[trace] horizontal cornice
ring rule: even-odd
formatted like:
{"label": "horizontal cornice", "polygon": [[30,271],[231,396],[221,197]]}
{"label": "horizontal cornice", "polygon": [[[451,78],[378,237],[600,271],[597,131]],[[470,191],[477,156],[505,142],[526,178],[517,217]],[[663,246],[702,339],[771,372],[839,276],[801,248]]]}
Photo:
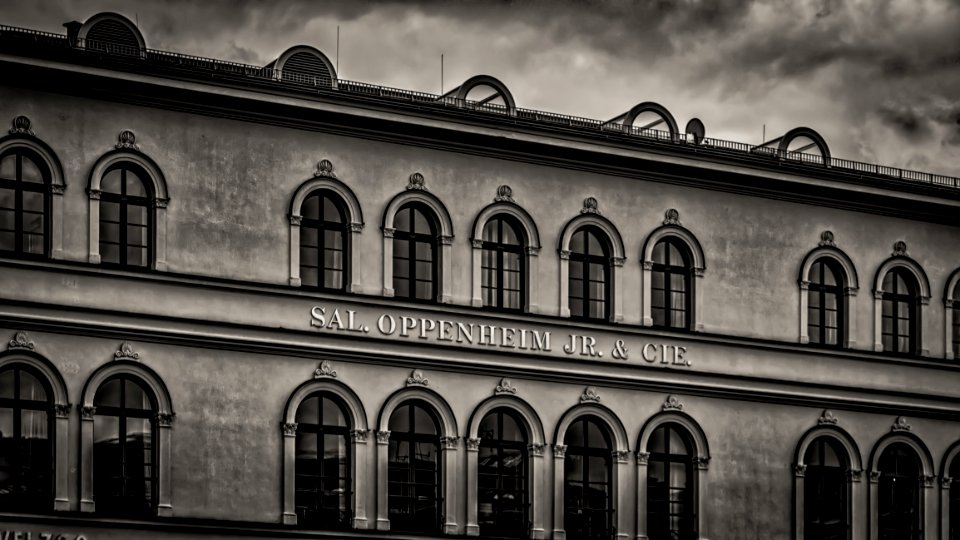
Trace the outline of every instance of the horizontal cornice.
{"label": "horizontal cornice", "polygon": [[0,66],[9,84],[40,90],[204,115],[389,142],[644,180],[960,226],[960,189],[863,175],[843,169],[818,167],[746,154],[738,157],[707,148],[641,140],[616,133],[583,134],[575,130],[504,116],[367,99],[356,95],[330,93],[308,97],[270,87],[240,86],[234,81],[199,81],[0,54]]}

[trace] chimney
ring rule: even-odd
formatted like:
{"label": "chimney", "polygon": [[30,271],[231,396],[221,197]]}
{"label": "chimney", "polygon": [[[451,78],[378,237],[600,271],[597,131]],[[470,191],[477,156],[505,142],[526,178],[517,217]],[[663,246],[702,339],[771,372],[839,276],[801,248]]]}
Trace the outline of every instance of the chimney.
{"label": "chimney", "polygon": [[80,29],[83,25],[83,23],[76,21],[72,21],[63,24],[63,26],[67,28],[67,35],[68,45],[71,47],[78,47],[78,37]]}

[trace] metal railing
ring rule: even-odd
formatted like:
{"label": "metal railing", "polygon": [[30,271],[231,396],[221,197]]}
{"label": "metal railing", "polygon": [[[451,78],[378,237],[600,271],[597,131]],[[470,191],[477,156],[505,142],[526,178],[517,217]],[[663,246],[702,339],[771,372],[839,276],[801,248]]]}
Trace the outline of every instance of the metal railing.
{"label": "metal railing", "polygon": [[441,108],[452,108],[513,118],[517,121],[525,121],[605,134],[620,134],[645,140],[729,154],[746,154],[810,166],[823,167],[900,181],[960,188],[960,178],[836,158],[825,160],[822,155],[797,152],[782,152],[778,149],[707,137],[698,143],[688,134],[673,134],[669,132],[531,109],[511,108],[500,104],[475,101],[342,79],[323,78],[277,69],[152,49],[144,49],[88,39],[79,39],[71,46],[66,35],[0,25],[0,44],[9,41],[39,46],[68,47],[82,54],[102,55],[139,62],[148,62],[154,67],[189,70],[193,74],[204,74],[215,77],[228,77],[284,86],[291,89],[317,93],[326,91]]}

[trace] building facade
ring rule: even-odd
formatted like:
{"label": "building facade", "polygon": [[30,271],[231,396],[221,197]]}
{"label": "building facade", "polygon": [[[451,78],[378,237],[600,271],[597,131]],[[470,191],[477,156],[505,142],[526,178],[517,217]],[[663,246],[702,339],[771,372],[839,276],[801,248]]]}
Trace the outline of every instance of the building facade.
{"label": "building facade", "polygon": [[0,26],[0,116],[12,122],[0,145],[0,473],[0,527],[4,538],[425,537],[703,539],[960,539],[960,183],[954,178],[839,160],[816,132],[802,127],[759,147],[706,138],[698,119],[681,131],[667,109],[648,101],[607,122],[521,109],[501,81],[478,75],[442,97],[340,80],[328,59],[313,47],[293,47],[264,68],[152,50],[128,19],[105,12],[66,26],[64,35]]}

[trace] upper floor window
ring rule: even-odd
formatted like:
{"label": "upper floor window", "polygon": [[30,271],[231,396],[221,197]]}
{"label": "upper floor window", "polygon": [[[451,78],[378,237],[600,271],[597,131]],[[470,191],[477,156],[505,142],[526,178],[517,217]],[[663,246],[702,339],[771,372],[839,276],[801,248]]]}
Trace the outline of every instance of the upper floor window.
{"label": "upper floor window", "polygon": [[481,536],[489,537],[522,538],[527,535],[528,523],[528,501],[527,486],[528,466],[526,434],[521,420],[509,409],[502,408],[492,411],[482,419],[478,432],[480,439],[478,462],[478,521]]}
{"label": "upper floor window", "polygon": [[655,244],[652,257],[653,263],[651,275],[651,312],[654,326],[686,329],[690,327],[691,298],[691,263],[687,247],[679,240],[672,238],[665,238]]}
{"label": "upper floor window", "polygon": [[809,277],[807,311],[808,336],[810,343],[832,346],[842,346],[844,340],[843,305],[843,272],[833,259],[822,258],[815,261],[810,268]]}
{"label": "upper floor window", "polygon": [[391,530],[431,534],[439,532],[441,515],[440,447],[440,428],[438,420],[428,406],[418,401],[410,401],[396,407],[389,420],[390,436],[388,454],[387,503]]}
{"label": "upper floor window", "polygon": [[693,484],[695,451],[687,431],[675,424],[665,424],[656,428],[651,435],[647,447],[649,454],[647,469],[647,491],[648,532],[651,540],[686,539],[696,539],[695,522],[695,505]]}
{"label": "upper floor window", "polygon": [[100,224],[99,251],[102,263],[130,267],[150,267],[152,262],[153,196],[149,188],[150,183],[144,181],[145,173],[135,166],[122,162],[109,168],[101,181],[99,220]]}
{"label": "upper floor window", "polygon": [[918,354],[918,341],[917,337],[919,320],[917,284],[913,276],[905,269],[900,266],[887,272],[883,279],[882,286],[882,339],[883,351],[907,354]]}
{"label": "upper floor window", "polygon": [[157,457],[155,412],[157,408],[151,393],[139,380],[129,375],[121,374],[108,379],[98,388],[94,399],[95,415],[94,419],[93,450],[94,477],[93,496],[98,512],[128,516],[143,516],[151,514],[155,510],[157,497],[156,467]]}
{"label": "upper floor window", "polygon": [[0,252],[31,256],[44,256],[47,252],[47,240],[49,236],[49,195],[50,173],[39,157],[24,149],[13,148],[0,155]]}
{"label": "upper floor window", "polygon": [[350,503],[351,497],[350,462],[347,421],[343,406],[338,398],[332,394],[320,392],[303,400],[297,410],[295,481],[295,506],[299,524],[320,526],[326,528],[349,528],[351,514]]}
{"label": "upper floor window", "polygon": [[393,286],[396,297],[410,300],[429,301],[436,301],[438,297],[438,231],[432,211],[422,203],[407,203],[398,210],[394,219],[395,230],[393,240]]}
{"label": "upper floor window", "polygon": [[0,507],[11,510],[30,511],[52,509],[53,460],[52,421],[50,413],[52,406],[52,391],[47,386],[42,375],[27,367],[13,364],[0,371]]}
{"label": "upper floor window", "polygon": [[880,456],[878,466],[880,473],[878,492],[878,526],[880,539],[889,539],[920,540],[923,536],[923,515],[921,509],[921,496],[923,491],[921,475],[921,465],[915,452],[907,444],[898,442],[887,447]]}
{"label": "upper floor window", "polygon": [[347,241],[347,219],[343,205],[339,198],[328,192],[320,190],[312,193],[304,199],[301,209],[302,219],[300,227],[300,278],[303,286],[338,291],[345,290],[345,280]]}
{"label": "upper floor window", "polygon": [[820,436],[809,445],[803,458],[805,466],[803,495],[804,505],[804,537],[810,539],[846,539],[848,535],[847,471],[849,470],[846,453],[835,438],[827,436]]}
{"label": "upper floor window", "polygon": [[585,415],[571,423],[564,437],[564,443],[567,447],[564,462],[564,528],[568,538],[589,539],[607,539],[612,537],[613,529],[612,456],[610,436],[598,419]]}
{"label": "upper floor window", "polygon": [[569,283],[569,307],[572,318],[606,320],[610,319],[611,289],[610,285],[611,263],[610,249],[603,233],[595,227],[587,226],[579,229],[573,233],[570,242]]}
{"label": "upper floor window", "polygon": [[511,218],[504,216],[496,216],[487,221],[483,229],[482,244],[482,280],[483,306],[519,311],[523,308],[524,298],[523,285],[526,281],[523,248],[524,244],[519,225]]}

